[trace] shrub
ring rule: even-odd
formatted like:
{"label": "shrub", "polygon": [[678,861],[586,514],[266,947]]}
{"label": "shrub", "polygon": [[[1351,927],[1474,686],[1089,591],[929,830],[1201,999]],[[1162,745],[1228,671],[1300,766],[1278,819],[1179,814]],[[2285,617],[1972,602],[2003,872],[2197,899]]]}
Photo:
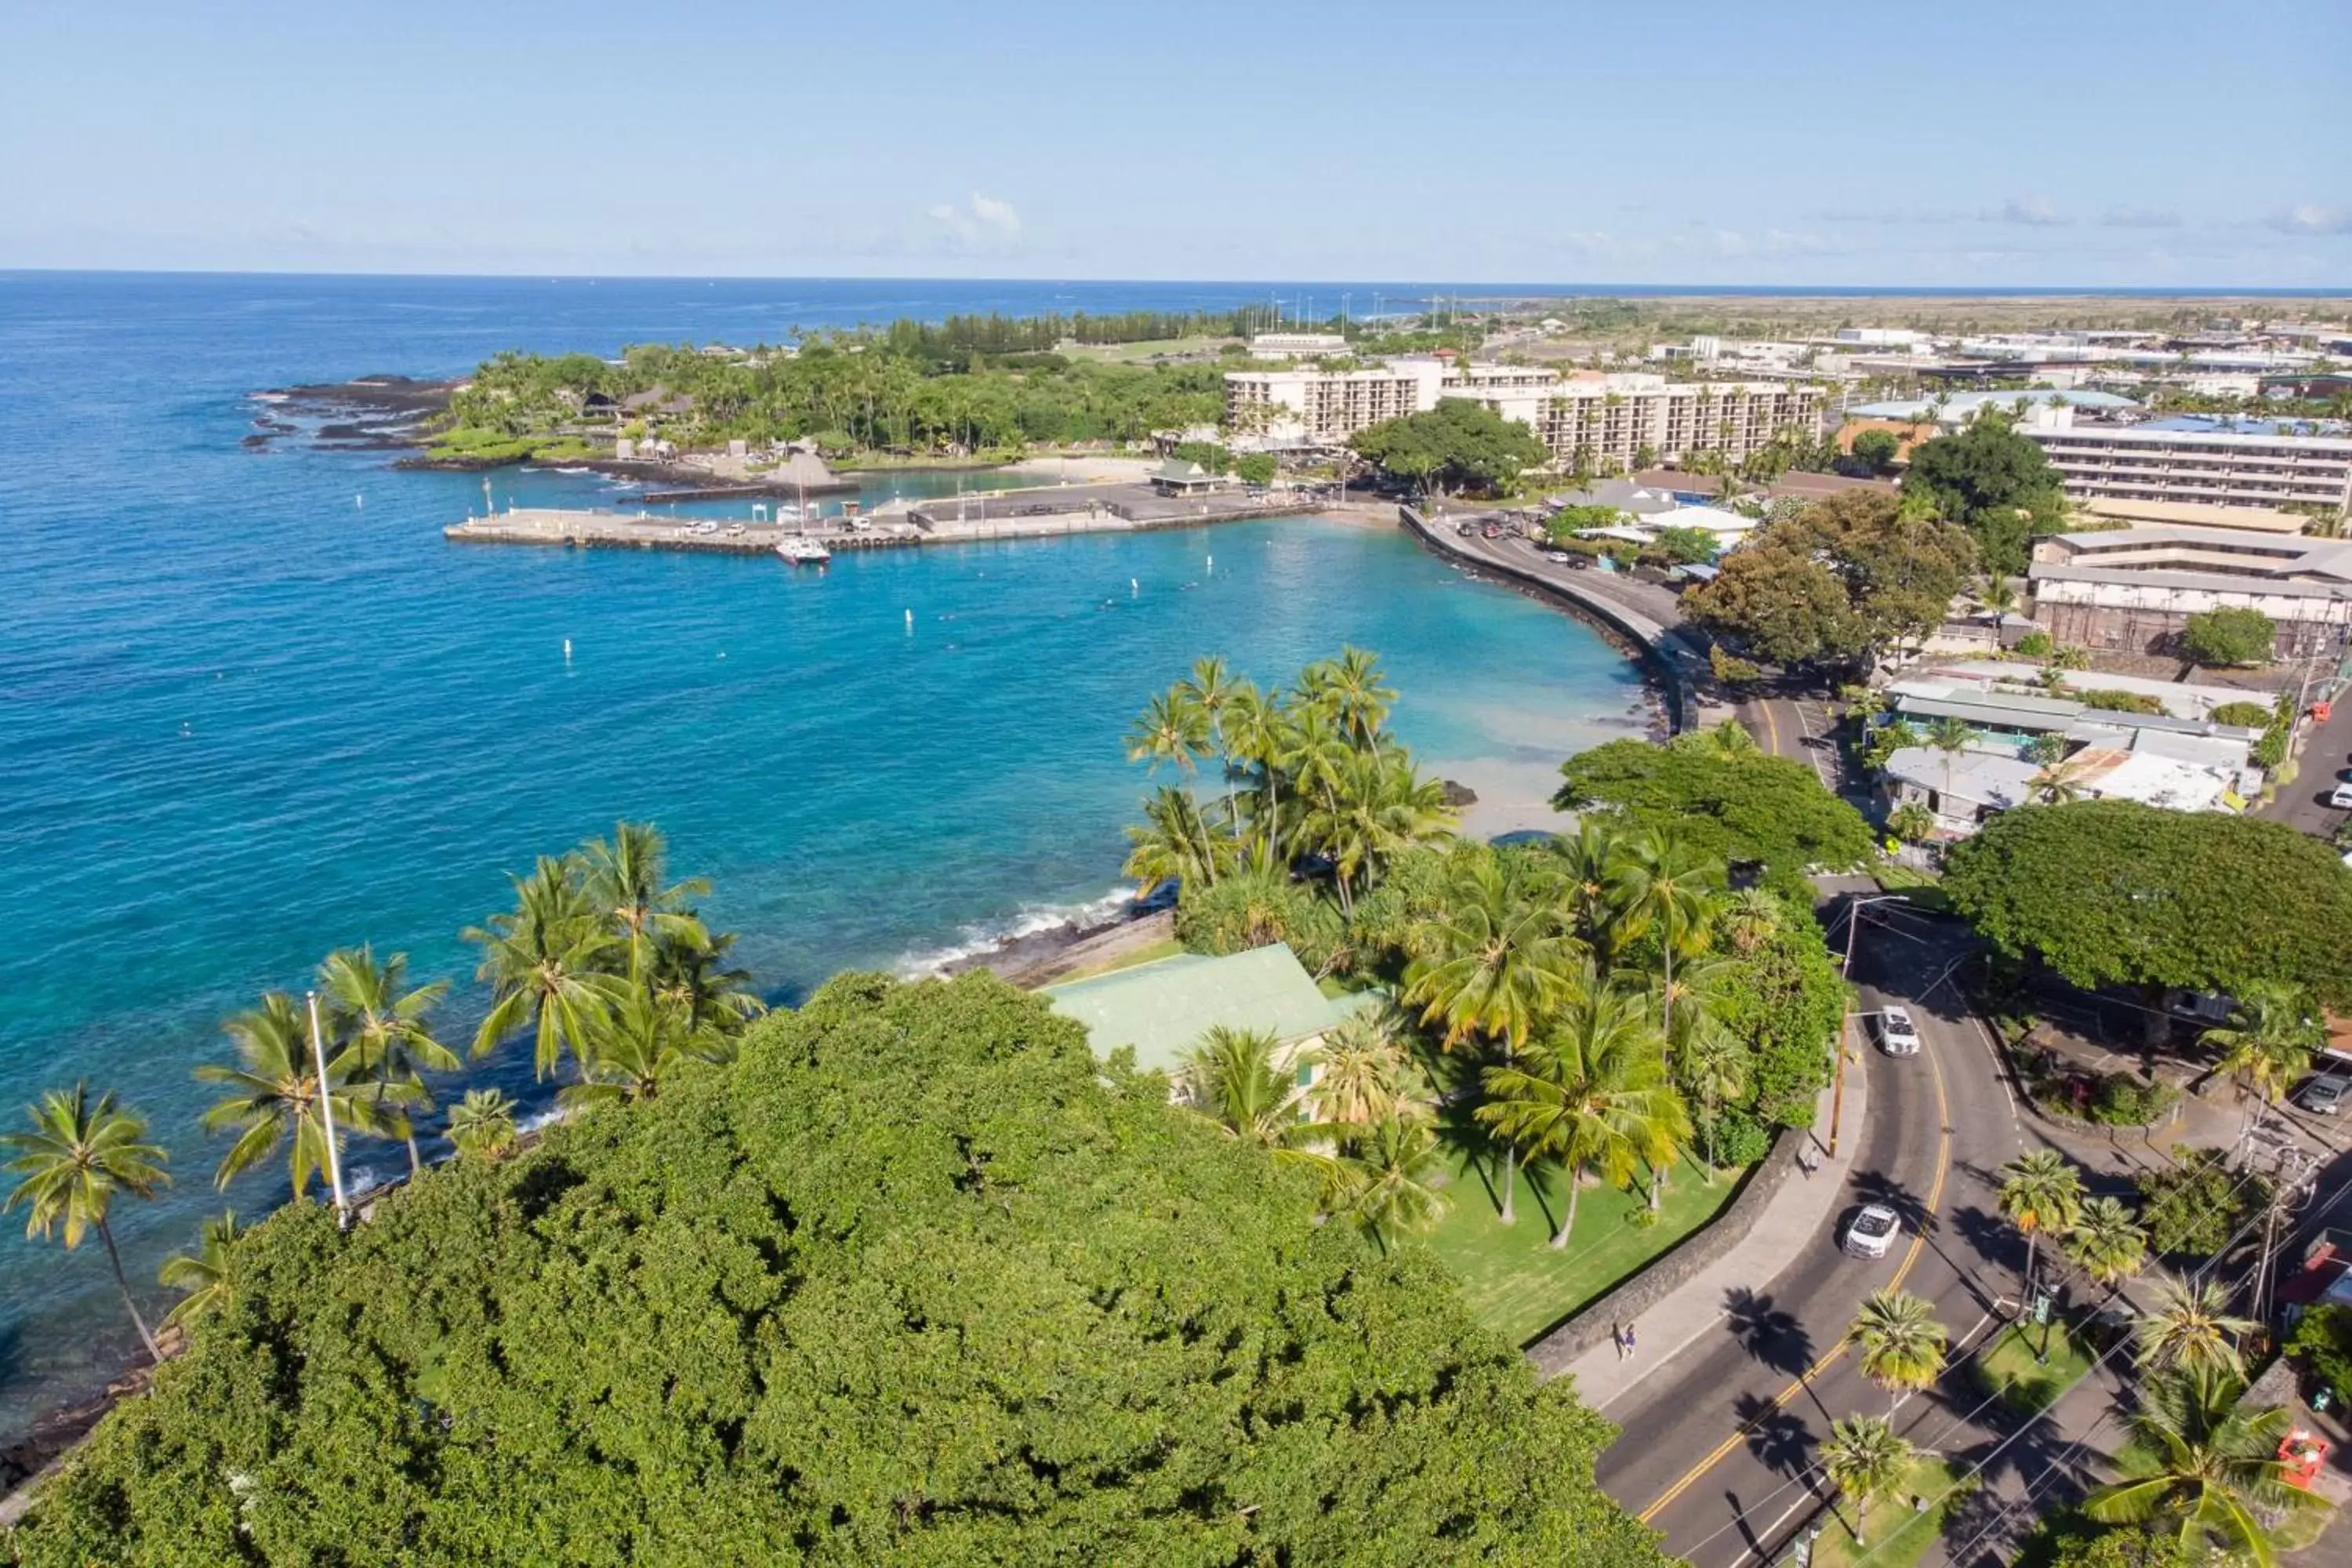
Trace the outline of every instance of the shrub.
{"label": "shrub", "polygon": [[2250,751],[2250,758],[2257,765],[2268,771],[2277,771],[2285,760],[2292,732],[2286,725],[2273,724],[2264,731]]}
{"label": "shrub", "polygon": [[1288,942],[1303,965],[1318,976],[1346,966],[1349,957],[1347,929],[1336,907],[1304,885],[1283,877],[1228,875],[1214,885],[1186,883],[1180,893],[1174,923],[1177,937],[1191,951],[1215,955],[1230,954],[1277,942]]}
{"label": "shrub", "polygon": [[1727,688],[1737,689],[1751,686],[1762,679],[1763,669],[1756,662],[1727,653],[1719,643],[1709,647],[1709,661],[1712,673],[1718,683]]}
{"label": "shrub", "polygon": [[2101,1125],[2148,1127],[2168,1115],[2179,1100],[2179,1090],[2162,1079],[2144,1082],[2129,1072],[2110,1072],[2100,1077],[2086,1110],[2089,1121]]}
{"label": "shrub", "polygon": [[2352,1309],[2336,1303],[2314,1306],[2301,1317],[2286,1346],[2287,1352],[2301,1357],[2315,1380],[2329,1388],[2339,1409],[2352,1405]]}
{"label": "shrub", "polygon": [[2140,1219],[2147,1228],[2151,1250],[2167,1256],[2210,1255],[2226,1244],[2245,1215],[2268,1199],[2267,1186],[2257,1177],[2241,1183],[2229,1170],[2224,1151],[2178,1144],[2172,1152],[2176,1164],[2141,1171],[2134,1180],[2142,1200]]}
{"label": "shrub", "polygon": [[1264,486],[1272,483],[1277,473],[1277,461],[1272,455],[1265,453],[1252,453],[1236,458],[1234,464],[1234,472],[1246,483],[1256,486]]}
{"label": "shrub", "polygon": [[2263,612],[2251,608],[2220,608],[2189,616],[2179,637],[2181,653],[2197,664],[2222,666],[2247,666],[2266,663],[2274,656],[2275,625]]}
{"label": "shrub", "polygon": [[2153,696],[2112,689],[2092,689],[2075,691],[2072,694],[2090,709],[2149,715],[2162,715],[2166,710],[2161,701]]}
{"label": "shrub", "polygon": [[2055,644],[2049,633],[2035,629],[2021,637],[2017,642],[2013,651],[2022,658],[2038,660],[2049,658],[2055,652]]}
{"label": "shrub", "polygon": [[1761,1160],[1770,1150],[1772,1131],[1746,1109],[1727,1105],[1712,1120],[1701,1110],[1693,1110],[1695,1133],[1689,1147],[1703,1153],[1710,1150],[1717,1163],[1722,1167],[1745,1167]]}
{"label": "shrub", "polygon": [[2251,701],[2233,701],[2217,705],[2209,715],[2212,722],[2260,731],[2271,727],[2274,716],[2272,708],[2267,704]]}

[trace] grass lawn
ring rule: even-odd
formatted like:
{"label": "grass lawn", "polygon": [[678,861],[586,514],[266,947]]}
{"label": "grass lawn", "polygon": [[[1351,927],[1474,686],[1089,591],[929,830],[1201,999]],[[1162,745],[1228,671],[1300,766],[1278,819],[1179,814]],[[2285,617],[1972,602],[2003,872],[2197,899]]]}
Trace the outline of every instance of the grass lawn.
{"label": "grass lawn", "polygon": [[1185,951],[1181,942],[1172,936],[1136,949],[1099,963],[1079,969],[1053,982],[1059,984],[1139,965],[1176,955]]}
{"label": "grass lawn", "polygon": [[2047,1365],[2036,1364],[2035,1352],[2043,1340],[2041,1327],[2027,1323],[2007,1327],[1975,1355],[1975,1373],[1989,1393],[1998,1395],[2006,1406],[2022,1415],[2044,1410],[2090,1371],[2096,1355],[2063,1324],[2052,1326]]}
{"label": "grass lawn", "polygon": [[1514,1226],[1499,1224],[1499,1160],[1488,1166],[1485,1155],[1459,1160],[1447,1192],[1451,1207],[1428,1243],[1461,1282],[1465,1298],[1479,1319],[1522,1345],[1617,1284],[1717,1215],[1736,1192],[1740,1172],[1724,1172],[1710,1188],[1691,1167],[1677,1167],[1670,1177],[1658,1225],[1645,1226],[1633,1222],[1644,1205],[1638,1192],[1620,1193],[1604,1186],[1586,1186],[1579,1202],[1576,1226],[1566,1251],[1554,1252],[1547,1246],[1562,1208],[1566,1182],[1555,1165],[1520,1166]]}
{"label": "grass lawn", "polygon": [[[1824,1531],[1814,1545],[1811,1568],[1853,1568],[1866,1559],[1869,1568],[1910,1568],[1941,1535],[1946,1517],[1973,1488],[1973,1481],[1954,1489],[1954,1482],[1966,1473],[1966,1467],[1937,1457],[1923,1457],[1916,1461],[1909,1476],[1886,1497],[1874,1500],[1864,1524],[1867,1547],[1856,1545],[1849,1530],[1853,1510],[1852,1501],[1842,1499],[1832,1515],[1823,1515]],[[1913,1511],[1913,1496],[1927,1498],[1931,1505],[1925,1511]]]}

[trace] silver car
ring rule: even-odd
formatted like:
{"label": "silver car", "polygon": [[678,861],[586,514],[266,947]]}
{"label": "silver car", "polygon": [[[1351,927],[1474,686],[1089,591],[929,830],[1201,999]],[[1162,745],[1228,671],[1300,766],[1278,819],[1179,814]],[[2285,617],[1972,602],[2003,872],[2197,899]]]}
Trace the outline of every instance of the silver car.
{"label": "silver car", "polygon": [[1874,1259],[1885,1258],[1902,1230],[1900,1218],[1891,1207],[1873,1203],[1862,1208],[1849,1224],[1841,1244],[1843,1251],[1852,1256]]}
{"label": "silver car", "polygon": [[1877,1023],[1878,1038],[1882,1050],[1890,1057],[1906,1057],[1917,1055],[1922,1047],[1922,1041],[1913,1019],[1905,1007],[1889,1005],[1879,1014]]}

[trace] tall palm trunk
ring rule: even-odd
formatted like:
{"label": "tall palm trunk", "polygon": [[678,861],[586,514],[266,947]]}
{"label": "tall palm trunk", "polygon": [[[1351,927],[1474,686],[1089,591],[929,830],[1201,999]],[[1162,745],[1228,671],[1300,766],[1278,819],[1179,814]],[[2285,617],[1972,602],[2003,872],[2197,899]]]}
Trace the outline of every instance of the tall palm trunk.
{"label": "tall palm trunk", "polygon": [[[1512,1225],[1516,1222],[1515,1205],[1517,1163],[1515,1143],[1506,1139],[1502,1207],[1498,1219],[1500,1224]],[[1507,1035],[1503,1041],[1503,1060],[1506,1067],[1510,1065],[1515,1056]]]}
{"label": "tall palm trunk", "polygon": [[418,1143],[412,1129],[404,1137],[404,1141],[411,1168],[412,1178],[422,1174],[421,1157]]}
{"label": "tall palm trunk", "polygon": [[100,1217],[96,1227],[108,1254],[114,1276],[125,1306],[152,1360],[159,1363],[162,1358],[155,1341],[137,1306],[130,1289],[110,1225],[105,1218]]}
{"label": "tall palm trunk", "polygon": [[1572,1164],[1568,1166],[1568,1193],[1562,1222],[1549,1243],[1549,1247],[1556,1250],[1565,1250],[1568,1247],[1576,1216],[1581,1183],[1581,1171]]}

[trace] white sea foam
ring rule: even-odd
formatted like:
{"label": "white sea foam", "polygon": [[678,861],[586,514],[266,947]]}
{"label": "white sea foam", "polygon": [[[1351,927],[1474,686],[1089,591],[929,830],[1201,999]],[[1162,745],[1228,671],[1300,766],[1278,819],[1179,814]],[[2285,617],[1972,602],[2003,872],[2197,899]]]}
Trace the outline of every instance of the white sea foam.
{"label": "white sea foam", "polygon": [[942,947],[914,951],[902,957],[893,969],[901,978],[915,979],[942,974],[951,967],[1003,951],[1024,940],[1064,929],[1081,934],[1112,924],[1134,900],[1135,888],[1122,883],[1097,899],[1076,903],[1024,904],[1007,917],[968,924],[958,932],[956,942]]}

